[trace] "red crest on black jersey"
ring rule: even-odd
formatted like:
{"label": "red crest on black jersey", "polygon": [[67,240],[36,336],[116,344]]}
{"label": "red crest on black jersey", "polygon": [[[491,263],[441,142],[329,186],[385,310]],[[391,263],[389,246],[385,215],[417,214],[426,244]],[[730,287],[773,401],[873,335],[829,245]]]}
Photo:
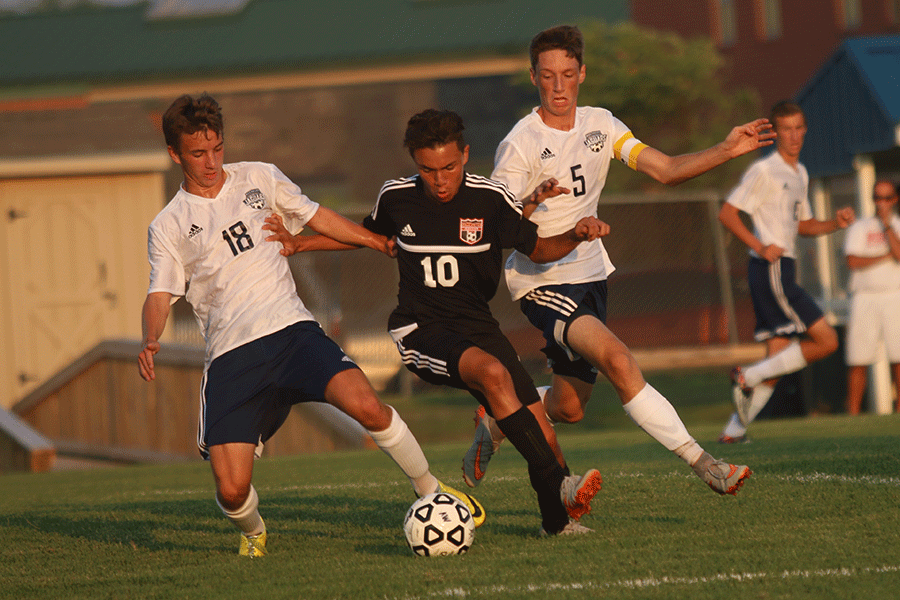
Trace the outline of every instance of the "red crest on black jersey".
{"label": "red crest on black jersey", "polygon": [[477,243],[482,239],[483,231],[483,219],[464,219],[460,218],[460,240],[467,244],[472,245]]}

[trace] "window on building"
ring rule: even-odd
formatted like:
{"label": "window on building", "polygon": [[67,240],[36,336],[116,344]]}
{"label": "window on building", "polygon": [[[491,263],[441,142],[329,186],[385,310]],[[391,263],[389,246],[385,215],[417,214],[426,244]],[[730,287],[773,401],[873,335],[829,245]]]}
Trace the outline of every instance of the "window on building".
{"label": "window on building", "polygon": [[757,31],[760,38],[766,40],[771,40],[780,38],[782,34],[782,23],[781,0],[757,0],[755,7],[756,11]]}
{"label": "window on building", "polygon": [[862,17],[861,0],[838,0],[839,10],[839,18],[844,29],[851,30],[860,28]]}
{"label": "window on building", "polygon": [[732,46],[737,40],[737,31],[735,5],[736,0],[716,0],[714,5],[717,12],[717,23],[716,21],[718,43],[722,46]]}

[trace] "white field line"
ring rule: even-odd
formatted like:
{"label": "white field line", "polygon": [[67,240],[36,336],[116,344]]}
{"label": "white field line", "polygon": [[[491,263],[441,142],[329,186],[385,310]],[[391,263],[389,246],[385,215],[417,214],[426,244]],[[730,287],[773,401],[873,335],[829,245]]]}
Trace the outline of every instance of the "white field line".
{"label": "white field line", "polygon": [[[792,483],[806,484],[820,482],[832,482],[851,485],[900,487],[900,477],[855,476],[814,472],[816,473],[799,473],[792,475],[769,476],[754,474],[752,478],[767,478]],[[335,484],[296,485],[282,486],[257,486],[258,491],[278,492],[293,491],[315,492],[320,491],[367,490],[409,485],[406,481],[395,480],[378,482],[347,482]],[[613,474],[604,473],[604,480],[613,481],[617,478],[643,478],[647,479],[692,478],[696,476],[689,471],[679,471],[665,474],[649,476],[639,472],[621,472]],[[142,496],[178,495],[207,495],[213,493],[211,487],[202,489],[184,489],[180,490],[164,489],[141,493]],[[522,475],[506,475],[492,478],[493,482],[520,481],[527,478]]]}
{"label": "white field line", "polygon": [[614,591],[620,589],[633,589],[660,588],[666,586],[692,586],[736,581],[814,579],[845,577],[857,577],[875,574],[890,574],[900,572],[900,565],[886,565],[876,567],[781,571],[782,572],[756,572],[721,574],[698,577],[665,577],[623,580],[610,582],[588,582],[529,584],[517,586],[488,586],[468,588],[450,588],[433,592],[420,596],[403,596],[385,600],[424,600],[430,598],[456,598],[493,597],[503,594],[514,594],[518,596],[531,593],[537,597],[546,597],[546,594],[558,591],[582,591],[591,592]]}

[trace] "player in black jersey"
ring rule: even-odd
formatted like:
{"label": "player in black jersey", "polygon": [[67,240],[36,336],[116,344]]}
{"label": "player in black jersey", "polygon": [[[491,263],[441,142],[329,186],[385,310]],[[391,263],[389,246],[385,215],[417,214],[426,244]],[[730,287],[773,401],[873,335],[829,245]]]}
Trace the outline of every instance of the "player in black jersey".
{"label": "player in black jersey", "polygon": [[[499,427],[527,461],[531,484],[537,493],[542,520],[542,534],[564,534],[589,532],[577,520],[590,511],[590,501],[600,488],[601,476],[594,468],[582,477],[570,475],[552,427],[547,421],[534,384],[487,306],[497,289],[502,271],[504,249],[515,248],[540,263],[560,259],[582,242],[607,234],[609,227],[594,217],[584,217],[573,229],[550,238],[538,238],[536,225],[522,218],[523,207],[505,185],[464,171],[469,149],[463,138],[463,122],[456,113],[431,109],[410,118],[404,142],[418,168],[417,176],[385,182],[372,213],[362,222],[365,228],[396,240],[400,278],[398,305],[389,318],[389,329],[407,368],[428,382],[468,390],[496,420]],[[321,236],[291,237],[275,222],[269,240],[283,242],[285,255],[299,250],[346,249],[352,247]],[[529,198],[530,204],[566,192],[553,181],[544,182]]]}

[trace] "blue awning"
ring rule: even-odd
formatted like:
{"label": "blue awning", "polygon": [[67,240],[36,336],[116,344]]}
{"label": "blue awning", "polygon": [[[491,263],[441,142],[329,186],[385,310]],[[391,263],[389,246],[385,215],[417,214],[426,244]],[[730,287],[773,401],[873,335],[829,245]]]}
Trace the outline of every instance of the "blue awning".
{"label": "blue awning", "polygon": [[809,128],[801,157],[812,178],[853,172],[853,157],[860,154],[868,154],[891,149],[898,145],[898,124],[900,120],[900,35],[852,38],[845,41],[797,96],[797,100],[804,110]]}

